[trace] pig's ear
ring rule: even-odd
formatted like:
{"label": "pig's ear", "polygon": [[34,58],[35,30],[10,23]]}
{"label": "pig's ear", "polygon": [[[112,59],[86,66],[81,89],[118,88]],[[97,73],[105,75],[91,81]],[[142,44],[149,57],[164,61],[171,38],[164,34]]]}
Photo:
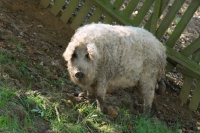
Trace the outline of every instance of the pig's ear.
{"label": "pig's ear", "polygon": [[75,50],[76,45],[72,42],[70,42],[67,47],[64,53],[63,54],[64,59],[67,61],[71,60],[73,54]]}
{"label": "pig's ear", "polygon": [[89,56],[91,60],[98,60],[100,57],[99,51],[95,44],[93,43],[88,43],[87,45],[87,49]]}

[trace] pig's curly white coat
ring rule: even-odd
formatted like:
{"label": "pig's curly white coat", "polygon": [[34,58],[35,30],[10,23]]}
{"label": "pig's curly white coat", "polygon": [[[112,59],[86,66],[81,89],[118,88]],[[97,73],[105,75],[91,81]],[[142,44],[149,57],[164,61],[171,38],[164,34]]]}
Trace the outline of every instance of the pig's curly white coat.
{"label": "pig's curly white coat", "polygon": [[[152,102],[154,98],[154,93],[157,82],[161,80],[164,76],[166,63],[166,59],[165,48],[162,43],[157,40],[151,33],[141,28],[128,26],[114,26],[106,24],[89,24],[80,28],[76,31],[63,55],[63,56],[68,63],[68,70],[72,81],[88,91],[88,95],[94,95],[94,98],[97,94],[97,102],[99,99],[100,109],[102,109],[101,104],[104,105],[104,100],[106,91],[112,89],[116,89],[125,88],[129,87],[136,86],[141,89],[141,91],[144,97],[144,109],[148,112],[152,105]],[[74,63],[73,56],[74,52],[81,53],[81,51],[86,54],[89,53],[90,61],[84,61],[84,60]],[[82,71],[85,75],[85,80],[80,81],[74,76],[77,71]]]}

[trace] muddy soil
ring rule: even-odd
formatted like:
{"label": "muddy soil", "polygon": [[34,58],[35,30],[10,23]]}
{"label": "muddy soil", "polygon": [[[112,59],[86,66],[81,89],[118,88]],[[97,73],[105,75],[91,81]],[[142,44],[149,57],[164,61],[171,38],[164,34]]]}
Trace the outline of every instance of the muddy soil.
{"label": "muddy soil", "polygon": [[[51,14],[48,9],[45,9],[39,5],[40,0],[0,0],[0,48],[8,50],[15,54],[14,58],[22,58],[26,57],[33,64],[39,64],[43,67],[51,71],[51,68],[55,68],[48,77],[55,79],[67,72],[64,60],[63,61],[62,55],[70,39],[74,32],[69,28],[67,24],[63,24],[60,20]],[[197,128],[196,123],[200,121],[200,108],[194,112],[189,110],[187,105],[182,105],[178,97],[177,93],[169,88],[167,88],[165,94],[161,96],[156,94],[155,103],[157,108],[157,112],[154,117],[158,117],[159,120],[163,121],[166,125],[171,127],[176,125],[176,121],[181,122],[180,129],[184,132],[197,132]],[[128,89],[111,92],[107,93],[107,103],[121,107],[127,108],[135,114],[142,112],[142,98],[140,92],[135,88]],[[66,87],[63,92],[71,93],[72,99],[78,99],[78,94],[74,95],[76,90],[76,89],[70,81],[67,82],[70,83],[65,85]],[[7,40],[12,37],[16,37],[19,42],[21,43],[24,50],[15,50],[17,46],[10,45]],[[17,79],[13,74],[13,76],[18,82],[15,81],[14,85],[21,87],[27,86],[22,79]],[[41,86],[34,82],[32,84],[34,90],[41,90]],[[40,130],[38,130],[42,132],[48,129],[44,128],[46,126],[41,126],[41,124],[36,124]],[[13,67],[17,70],[8,70],[7,72],[11,71],[12,72],[18,71],[18,67]],[[55,90],[49,90],[51,94],[55,94]],[[34,68],[29,68],[30,71],[34,71]],[[39,123],[36,119],[35,123]],[[67,77],[66,80],[70,80]]]}

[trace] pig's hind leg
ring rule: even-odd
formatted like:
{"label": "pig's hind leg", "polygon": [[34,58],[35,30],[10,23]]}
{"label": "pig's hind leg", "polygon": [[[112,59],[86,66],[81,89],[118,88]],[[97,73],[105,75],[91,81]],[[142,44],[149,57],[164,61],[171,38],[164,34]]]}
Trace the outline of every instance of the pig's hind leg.
{"label": "pig's hind leg", "polygon": [[139,86],[143,95],[143,110],[144,114],[150,114],[151,112],[152,106],[154,99],[155,91],[155,87],[156,83],[148,80],[143,79],[143,81],[139,83]]}

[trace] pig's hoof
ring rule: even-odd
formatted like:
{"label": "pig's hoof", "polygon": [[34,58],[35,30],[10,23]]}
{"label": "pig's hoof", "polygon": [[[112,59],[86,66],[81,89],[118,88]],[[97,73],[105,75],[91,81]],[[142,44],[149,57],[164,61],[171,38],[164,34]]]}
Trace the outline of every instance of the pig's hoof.
{"label": "pig's hoof", "polygon": [[103,106],[102,104],[101,106],[97,104],[97,110],[105,114],[106,114],[107,110],[105,105]]}
{"label": "pig's hoof", "polygon": [[143,114],[144,114],[148,116],[150,116],[151,112],[151,108],[147,106],[148,107],[144,107]]}
{"label": "pig's hoof", "polygon": [[119,110],[120,110],[118,106],[113,106],[110,105],[105,107],[106,109],[106,114],[114,118],[116,118],[119,114]]}
{"label": "pig's hoof", "polygon": [[154,116],[157,112],[156,104],[154,102],[152,105],[151,112],[151,116]]}
{"label": "pig's hoof", "polygon": [[88,99],[90,104],[92,104],[96,105],[96,99]]}
{"label": "pig's hoof", "polygon": [[157,111],[156,106],[156,105],[157,104],[153,103],[151,108],[148,107],[144,108],[143,114],[147,116],[150,116],[151,117],[155,115]]}

